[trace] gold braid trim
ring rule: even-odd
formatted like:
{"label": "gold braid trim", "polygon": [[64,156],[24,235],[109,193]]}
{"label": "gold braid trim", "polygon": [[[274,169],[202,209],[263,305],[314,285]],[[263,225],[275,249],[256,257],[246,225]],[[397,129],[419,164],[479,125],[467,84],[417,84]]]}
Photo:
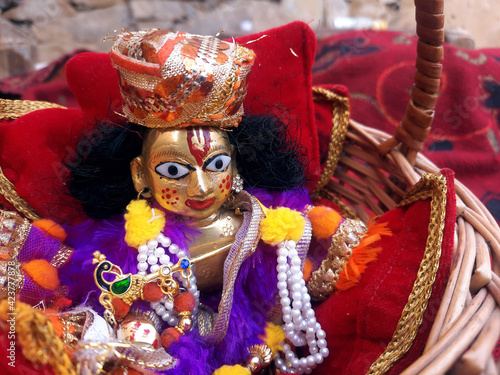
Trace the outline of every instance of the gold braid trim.
{"label": "gold braid trim", "polygon": [[0,321],[4,323],[9,319],[15,319],[15,326],[16,338],[22,349],[23,356],[32,363],[40,365],[49,365],[57,375],[76,375],[75,369],[62,341],[57,335],[49,318],[43,314],[40,310],[33,308],[27,304],[16,301],[15,310],[15,315],[8,315],[11,308],[7,300],[3,300],[0,304]]}
{"label": "gold braid trim", "polygon": [[410,189],[399,206],[407,205],[416,201],[432,198],[430,218],[428,229],[428,236],[424,255],[412,291],[404,308],[392,338],[384,352],[371,366],[367,374],[385,374],[411,347],[422,322],[428,303],[439,266],[445,219],[446,196],[447,192],[446,178],[442,175],[424,174],[419,182]]}
{"label": "gold braid trim", "polygon": [[3,173],[1,166],[0,168],[0,194],[5,197],[6,200],[19,212],[32,221],[41,219],[42,217],[23,199],[18,195],[14,185],[9,181]]}
{"label": "gold braid trim", "polygon": [[16,100],[0,99],[0,121],[5,119],[10,120],[16,119],[36,110],[52,108],[57,108],[66,109],[66,107],[53,103],[42,101]]}
{"label": "gold braid trim", "polygon": [[328,182],[333,175],[339,160],[347,132],[349,122],[350,112],[349,99],[324,88],[317,87],[313,87],[313,100],[320,101],[327,101],[332,103],[332,122],[331,137],[328,154],[324,170],[317,183],[311,194],[314,198]]}

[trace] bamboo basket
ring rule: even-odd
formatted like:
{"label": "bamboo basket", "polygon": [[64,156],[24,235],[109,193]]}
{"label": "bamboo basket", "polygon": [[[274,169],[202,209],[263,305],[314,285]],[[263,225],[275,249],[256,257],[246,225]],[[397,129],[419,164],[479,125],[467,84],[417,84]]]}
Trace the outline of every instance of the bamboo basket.
{"label": "bamboo basket", "polygon": [[[401,201],[406,189],[418,182],[424,172],[439,173],[440,169],[419,152],[430,130],[439,89],[442,68],[444,33],[443,0],[415,0],[418,42],[417,49],[416,72],[410,100],[403,118],[392,136],[351,120],[346,130],[342,155],[338,152],[333,156],[335,168],[327,179],[319,184],[332,197],[336,196],[347,212],[360,218],[366,222],[372,213],[381,214],[395,207]],[[459,181],[455,181],[455,190],[457,201],[457,214],[455,243],[452,266],[447,285],[424,351],[420,358],[405,370],[403,374],[500,374],[500,364],[495,363],[492,354],[500,333],[500,228],[493,217],[479,200]],[[336,128],[342,121],[337,110],[347,103],[338,102],[333,118],[332,139],[339,138]],[[315,99],[324,99],[325,93],[319,89],[314,91]]]}

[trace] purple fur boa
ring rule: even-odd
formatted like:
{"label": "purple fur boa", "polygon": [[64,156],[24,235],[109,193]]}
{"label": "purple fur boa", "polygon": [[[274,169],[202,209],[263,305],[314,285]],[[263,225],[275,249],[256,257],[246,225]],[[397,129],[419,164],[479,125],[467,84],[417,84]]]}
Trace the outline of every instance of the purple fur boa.
{"label": "purple fur boa", "polygon": [[[257,337],[263,334],[269,314],[275,305],[277,293],[276,249],[261,242],[254,253],[242,264],[235,284],[234,299],[227,333],[222,342],[214,346],[204,342],[197,332],[191,332],[183,337],[168,350],[173,357],[180,359],[178,365],[173,369],[162,373],[169,374],[181,374],[206,375],[225,364],[232,365],[243,362],[248,355],[248,346],[263,342]],[[93,277],[92,253],[97,250],[106,255],[107,259],[120,266],[124,273],[136,273],[137,267],[136,250],[128,246],[124,240],[125,233],[123,216],[103,221],[88,221],[80,225],[66,228],[68,236],[67,244],[77,249],[68,264],[61,268],[59,276],[62,283],[69,286],[70,293],[68,297],[76,304],[84,301],[98,311],[102,311],[98,301],[99,291],[94,282]],[[310,203],[307,191],[295,190],[282,193],[253,188],[250,192],[267,207],[277,207],[282,206],[300,210]],[[188,249],[189,240],[197,233],[185,223],[179,221],[172,215],[167,215],[167,223],[163,233],[183,249]]]}

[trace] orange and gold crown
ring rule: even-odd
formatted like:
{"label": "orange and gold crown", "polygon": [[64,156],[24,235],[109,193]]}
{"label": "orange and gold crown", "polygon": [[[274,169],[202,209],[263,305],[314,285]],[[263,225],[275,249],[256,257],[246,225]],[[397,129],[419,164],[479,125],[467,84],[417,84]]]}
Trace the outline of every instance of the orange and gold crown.
{"label": "orange and gold crown", "polygon": [[243,102],[246,95],[248,76],[255,58],[253,51],[237,44],[224,41],[212,36],[203,36],[154,29],[145,31],[123,33],[118,36],[110,53],[112,63],[119,72],[121,93],[124,100],[123,112],[129,121],[152,128],[181,127],[195,125],[208,125],[223,128],[237,126],[243,113]]}

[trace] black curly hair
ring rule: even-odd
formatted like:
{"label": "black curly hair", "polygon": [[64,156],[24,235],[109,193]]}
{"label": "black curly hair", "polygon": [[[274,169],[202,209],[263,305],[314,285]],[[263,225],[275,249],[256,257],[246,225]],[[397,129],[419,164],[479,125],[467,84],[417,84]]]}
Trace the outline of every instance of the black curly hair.
{"label": "black curly hair", "polygon": [[[138,195],[133,185],[130,169],[130,162],[141,153],[143,141],[147,128],[133,123],[115,124],[104,121],[99,123],[92,131],[86,132],[79,143],[73,157],[65,163],[70,173],[68,187],[71,195],[80,201],[86,215],[94,219],[105,219],[124,212],[128,203]],[[227,133],[230,143],[235,147],[238,171],[246,186],[260,187],[275,191],[284,191],[303,186],[305,182],[305,154],[300,144],[287,133],[285,123],[270,115],[248,115],[243,117],[238,127]]]}

